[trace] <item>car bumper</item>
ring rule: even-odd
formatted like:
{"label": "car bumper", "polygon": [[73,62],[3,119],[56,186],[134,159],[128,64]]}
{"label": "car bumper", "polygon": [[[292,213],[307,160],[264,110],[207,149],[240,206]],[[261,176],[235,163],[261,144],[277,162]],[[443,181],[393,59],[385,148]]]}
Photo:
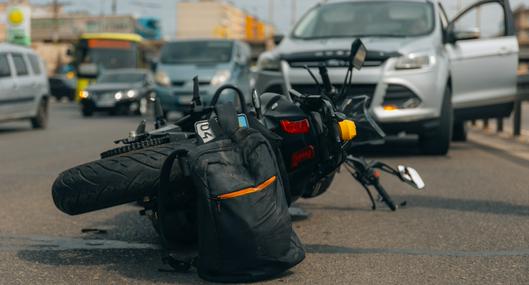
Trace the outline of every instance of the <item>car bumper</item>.
{"label": "car bumper", "polygon": [[[424,69],[401,71],[396,71],[389,67],[394,65],[393,59],[389,59],[385,64],[375,67],[365,67],[359,71],[354,70],[352,95],[366,95],[372,98],[369,110],[378,123],[388,126],[402,124],[412,125],[416,122],[434,121],[440,117],[443,96],[445,92],[447,74],[443,71],[444,67],[440,63]],[[295,89],[300,88],[302,93],[307,90],[317,92],[317,88],[308,89],[307,86],[316,86],[307,72],[301,68],[294,68],[286,67],[287,76],[285,80],[281,72],[267,71],[257,71],[255,79],[255,87],[260,93],[269,92],[286,94],[284,91],[287,85]],[[383,104],[390,86],[399,86],[407,90],[420,99],[421,103],[415,108],[392,110],[385,110]],[[346,72],[346,68],[329,68],[329,75],[332,83],[336,86],[341,86]],[[318,70],[314,69],[313,73],[318,74]]]}

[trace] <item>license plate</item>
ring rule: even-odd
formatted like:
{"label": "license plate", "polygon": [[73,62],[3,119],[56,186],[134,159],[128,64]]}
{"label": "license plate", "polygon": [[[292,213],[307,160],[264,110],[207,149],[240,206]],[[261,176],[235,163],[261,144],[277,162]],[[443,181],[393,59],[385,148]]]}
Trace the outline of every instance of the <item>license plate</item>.
{"label": "license plate", "polygon": [[[195,130],[196,134],[200,137],[203,142],[203,143],[207,143],[215,139],[216,137],[212,130],[211,129],[208,120],[205,120],[201,121],[197,121],[195,124]],[[247,128],[248,126],[248,120],[245,114],[239,114],[238,116],[239,126],[242,128]]]}
{"label": "license plate", "polygon": [[108,107],[114,107],[115,103],[114,95],[112,94],[105,94],[101,96],[95,103],[97,107],[105,108]]}

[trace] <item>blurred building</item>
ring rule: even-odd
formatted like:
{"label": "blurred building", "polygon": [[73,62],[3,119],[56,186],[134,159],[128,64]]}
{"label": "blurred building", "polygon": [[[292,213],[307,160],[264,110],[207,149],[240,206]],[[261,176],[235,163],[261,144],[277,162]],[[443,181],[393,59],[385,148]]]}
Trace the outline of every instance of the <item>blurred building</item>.
{"label": "blurred building", "polygon": [[6,37],[6,28],[7,30],[6,23],[6,15],[7,3],[3,2],[0,2],[0,42],[1,42],[5,41]]}
{"label": "blurred building", "polygon": [[529,8],[523,7],[525,6],[521,6],[513,11],[515,23],[520,50],[519,56],[520,58],[520,68],[519,73],[528,73],[529,69]]}
{"label": "blurred building", "polygon": [[186,1],[177,3],[176,20],[177,28],[176,37],[184,39],[207,38],[217,38],[242,40],[247,42],[252,45],[254,52],[258,53],[270,43],[274,34],[274,27],[241,9],[226,1],[208,0],[200,0],[196,1]]}

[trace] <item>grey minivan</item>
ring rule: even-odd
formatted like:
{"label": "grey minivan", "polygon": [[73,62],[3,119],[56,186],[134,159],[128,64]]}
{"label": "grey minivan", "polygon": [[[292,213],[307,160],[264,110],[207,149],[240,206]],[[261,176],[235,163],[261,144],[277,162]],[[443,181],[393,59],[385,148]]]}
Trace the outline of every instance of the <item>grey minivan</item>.
{"label": "grey minivan", "polygon": [[4,43],[0,43],[0,121],[21,120],[29,119],[34,129],[42,129],[47,126],[48,116],[48,103],[49,87],[45,67],[42,61],[34,51],[28,48]]}
{"label": "grey minivan", "polygon": [[161,102],[165,112],[174,111],[185,113],[191,110],[192,105],[193,77],[198,75],[200,86],[200,94],[204,102],[208,104],[217,88],[228,83],[238,86],[247,96],[247,101],[251,99],[250,90],[250,63],[251,55],[249,46],[241,41],[231,40],[184,40],[168,42],[162,47],[160,57],[155,69],[155,79],[157,83],[156,93]]}
{"label": "grey minivan", "polygon": [[[353,40],[359,37],[365,44],[368,50],[365,66],[353,78],[354,88],[349,92],[371,96],[370,112],[388,134],[415,134],[419,136],[419,143],[424,153],[444,155],[449,149],[451,138],[464,140],[466,136],[465,121],[473,119],[506,117],[511,113],[517,90],[518,44],[514,29],[512,13],[508,0],[487,0],[477,1],[450,20],[439,0],[331,0],[317,5],[307,12],[277,48],[260,56],[256,78],[256,89],[261,92],[284,92],[289,88],[308,93],[319,91],[303,67],[307,65],[314,65],[322,55],[337,54],[347,52]],[[325,63],[330,67],[329,74],[334,84],[339,87],[342,83],[347,68],[344,62],[333,60]]]}

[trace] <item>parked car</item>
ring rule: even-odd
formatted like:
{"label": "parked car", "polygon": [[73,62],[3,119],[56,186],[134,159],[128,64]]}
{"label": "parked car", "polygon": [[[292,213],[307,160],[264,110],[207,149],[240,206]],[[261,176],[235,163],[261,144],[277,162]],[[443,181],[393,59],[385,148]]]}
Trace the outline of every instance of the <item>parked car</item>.
{"label": "parked car", "polygon": [[155,85],[153,76],[149,70],[141,69],[117,69],[106,71],[97,78],[96,83],[91,85],[80,94],[81,100],[80,102],[82,115],[86,117],[92,116],[94,112],[101,111],[106,111],[115,114],[127,114],[131,112],[138,115],[145,115],[155,99],[155,94],[154,89]]}
{"label": "parked car", "polygon": [[[450,21],[438,0],[330,1],[316,6],[303,16],[291,32],[277,48],[260,56],[256,76],[256,89],[261,92],[281,92],[286,94],[286,89],[293,88],[302,92],[313,93],[317,90],[313,80],[307,76],[303,66],[317,65],[326,54],[347,52],[354,38],[361,38],[369,50],[364,68],[352,79],[356,86],[349,92],[371,96],[370,111],[388,134],[418,134],[421,148],[428,154],[446,154],[449,149],[451,138],[462,140],[466,138],[465,120],[504,117],[511,113],[516,93],[516,72],[518,61],[518,47],[509,0],[479,1],[465,9]],[[345,71],[345,62],[331,60],[327,62],[332,82],[340,88]]]}
{"label": "parked car", "polygon": [[4,43],[0,43],[0,121],[20,120],[30,119],[33,129],[42,129],[47,126],[48,118],[48,101],[49,89],[45,66],[39,56],[32,50],[28,48]]}
{"label": "parked car", "polygon": [[[193,77],[198,76],[200,84],[200,94],[205,104],[209,104],[214,93],[220,85],[231,83],[242,89],[249,101],[251,97],[250,90],[250,63],[251,55],[249,46],[245,43],[234,40],[184,40],[165,43],[161,50],[161,55],[155,68],[156,72],[155,77],[158,84],[157,94],[160,99],[165,112],[174,111],[182,113],[190,112],[192,105]],[[224,95],[220,98],[229,98]]]}
{"label": "parked car", "polygon": [[68,78],[68,75],[60,74],[49,77],[50,94],[58,100],[62,100],[62,98],[66,98],[70,101],[75,101],[76,83],[74,78]]}

